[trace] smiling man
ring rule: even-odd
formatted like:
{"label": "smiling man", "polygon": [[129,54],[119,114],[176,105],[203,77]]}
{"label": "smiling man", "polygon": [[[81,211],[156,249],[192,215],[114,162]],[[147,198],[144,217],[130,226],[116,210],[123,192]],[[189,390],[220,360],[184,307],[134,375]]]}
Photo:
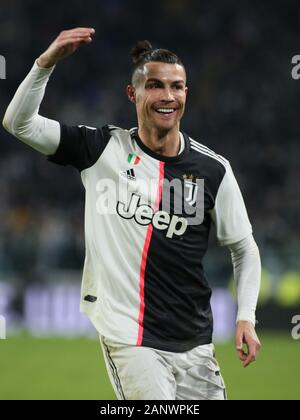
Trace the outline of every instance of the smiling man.
{"label": "smiling man", "polygon": [[[73,127],[42,117],[38,112],[48,80],[58,62],[76,51],[80,45],[89,44],[95,32],[92,28],[76,28],[62,33],[37,60],[7,109],[3,124],[8,131],[25,143],[46,155],[50,161],[62,165],[72,165],[80,171],[86,194],[85,230],[86,254],[82,287],[81,310],[88,315],[98,331],[109,375],[118,399],[171,400],[226,400],[225,386],[215,356],[212,342],[213,322],[210,303],[211,289],[204,273],[202,261],[207,250],[211,224],[215,224],[219,244],[230,248],[238,294],[236,345],[239,356],[245,368],[254,361],[260,349],[260,344],[255,331],[255,314],[260,282],[260,258],[240,190],[227,160],[180,131],[180,122],[184,113],[187,94],[185,66],[175,54],[167,50],[155,49],[146,41],[138,43],[131,53],[133,64],[132,82],[127,88],[128,98],[136,106],[138,127],[127,130],[108,125],[101,128],[93,128],[81,125]],[[98,181],[106,179],[119,186],[118,195],[113,187],[107,192],[114,211],[106,211]],[[182,189],[181,201],[187,206],[179,212],[166,187],[171,181],[178,181]],[[197,222],[187,215],[186,207],[197,210],[198,205],[203,207],[203,218]],[[199,179],[204,182],[203,199],[198,201]],[[169,196],[169,212],[161,203]],[[146,186],[151,181],[153,189],[140,187],[141,180]]]}
{"label": "smiling man", "polygon": [[179,133],[180,121],[184,113],[187,93],[185,68],[176,56],[167,51],[158,50],[152,58],[156,59],[161,61],[151,61],[143,65],[139,65],[139,60],[148,46],[151,52],[151,45],[140,43],[132,52],[134,59],[134,63],[137,67],[132,78],[132,83],[127,89],[128,97],[136,106],[139,131],[139,135],[143,139],[146,146],[162,155],[169,156],[177,156],[180,148],[180,138]]}

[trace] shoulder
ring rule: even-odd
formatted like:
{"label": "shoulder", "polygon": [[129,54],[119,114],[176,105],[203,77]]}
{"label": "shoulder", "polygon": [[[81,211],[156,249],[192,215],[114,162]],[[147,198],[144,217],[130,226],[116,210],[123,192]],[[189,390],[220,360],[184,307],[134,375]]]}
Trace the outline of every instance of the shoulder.
{"label": "shoulder", "polygon": [[102,153],[109,143],[114,142],[118,143],[123,142],[129,138],[130,138],[130,131],[114,125],[108,124],[101,127],[96,127],[85,125],[79,125],[74,128],[70,131],[70,127],[64,126],[61,131],[65,134],[68,132],[69,137],[73,137],[74,135],[80,138],[85,142],[88,147],[100,149]]}
{"label": "shoulder", "polygon": [[203,144],[189,137],[190,145],[190,155],[192,160],[198,169],[198,170],[201,175],[205,180],[206,184],[214,197],[215,197],[223,181],[227,177],[227,173],[230,172],[230,164],[228,160]]}
{"label": "shoulder", "polygon": [[101,127],[96,127],[85,125],[78,125],[77,128],[82,135],[86,137],[96,138],[100,138],[104,139],[108,141],[113,137],[115,133],[119,133],[126,130],[122,129],[113,125],[105,125]]}
{"label": "shoulder", "polygon": [[126,135],[124,134],[129,133],[129,131],[113,125],[108,124],[101,127],[90,126],[86,125],[81,125],[73,126],[73,127],[62,124],[61,125],[62,129],[65,130],[72,130],[72,131],[82,135],[95,137],[100,136],[108,138],[112,137],[115,134],[121,134]]}
{"label": "shoulder", "polygon": [[131,131],[132,131],[135,129],[129,130],[113,125],[107,125],[101,128],[104,129],[111,133],[111,135],[118,135],[125,136],[129,136],[131,135]]}
{"label": "shoulder", "polygon": [[108,138],[113,139],[117,141],[122,141],[130,139],[130,138],[132,134],[133,130],[130,130],[126,129],[113,125],[105,125],[107,126],[103,126],[101,129],[105,134]]}
{"label": "shoulder", "polygon": [[190,146],[192,153],[194,153],[197,158],[203,161],[205,161],[212,166],[218,168],[225,173],[229,165],[230,165],[228,160],[224,157],[206,146],[198,141],[193,139],[194,138],[189,137],[190,142]]}
{"label": "shoulder", "polygon": [[59,146],[55,154],[49,157],[49,161],[62,165],[71,165],[75,167],[80,171],[90,168],[98,161],[99,157],[103,154],[109,143],[115,139],[120,142],[125,139],[125,135],[130,136],[129,131],[126,135],[126,130],[110,125],[101,126],[101,128],[84,125],[68,126],[70,125],[60,124],[61,128],[61,133]]}

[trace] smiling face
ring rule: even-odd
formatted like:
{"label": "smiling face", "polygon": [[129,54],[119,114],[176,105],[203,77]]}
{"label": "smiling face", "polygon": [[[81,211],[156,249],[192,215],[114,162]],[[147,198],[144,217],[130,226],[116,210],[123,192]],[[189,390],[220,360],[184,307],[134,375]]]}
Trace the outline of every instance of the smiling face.
{"label": "smiling face", "polygon": [[170,64],[158,62],[151,62],[146,64],[140,69],[137,70],[133,78],[132,85],[127,87],[128,96],[131,101],[136,104],[137,114],[139,127],[143,127],[150,131],[154,128],[160,133],[166,133],[174,129],[179,129],[180,121],[184,113],[187,94],[186,79],[185,69],[180,64]]}

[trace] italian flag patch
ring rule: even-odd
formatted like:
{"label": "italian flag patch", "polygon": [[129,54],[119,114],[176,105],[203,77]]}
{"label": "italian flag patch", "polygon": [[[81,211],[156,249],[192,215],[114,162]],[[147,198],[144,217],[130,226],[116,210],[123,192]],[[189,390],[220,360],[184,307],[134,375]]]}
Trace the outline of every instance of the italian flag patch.
{"label": "italian flag patch", "polygon": [[128,159],[128,163],[132,164],[137,165],[140,163],[141,159],[139,156],[133,154],[129,154]]}

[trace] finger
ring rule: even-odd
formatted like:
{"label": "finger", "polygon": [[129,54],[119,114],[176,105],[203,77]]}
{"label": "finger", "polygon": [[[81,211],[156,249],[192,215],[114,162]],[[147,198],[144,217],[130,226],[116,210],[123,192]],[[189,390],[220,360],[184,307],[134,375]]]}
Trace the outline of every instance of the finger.
{"label": "finger", "polygon": [[69,41],[67,40],[81,39],[90,38],[93,36],[89,33],[85,33],[87,34],[66,34],[58,39],[58,42]]}
{"label": "finger", "polygon": [[93,42],[91,37],[73,37],[63,40],[62,40],[57,43],[57,47],[60,48],[67,47],[65,46],[70,46],[76,44],[81,44]]}
{"label": "finger", "polygon": [[256,359],[257,351],[257,343],[258,342],[250,340],[252,341],[248,341],[250,342],[248,344],[247,342],[248,350],[249,355],[253,355]]}
{"label": "finger", "polygon": [[95,29],[91,27],[76,27],[78,28],[67,29],[69,30],[64,30],[60,33],[70,33],[78,31],[77,32],[95,31]]}
{"label": "finger", "polygon": [[71,44],[75,49],[75,50],[80,47],[80,46],[85,45],[93,41],[92,40],[92,39],[88,40],[85,40],[76,42],[72,44]]}
{"label": "finger", "polygon": [[244,366],[245,368],[249,366],[249,365],[255,361],[256,361],[257,349],[257,344],[256,342],[251,340],[247,343],[248,351],[248,355],[245,362],[244,361]]}
{"label": "finger", "polygon": [[243,335],[242,333],[238,333],[236,336],[236,350],[239,351],[243,350]]}
{"label": "finger", "polygon": [[88,38],[78,39],[77,43],[82,44],[88,43],[93,41],[94,40],[90,37],[86,37]]}
{"label": "finger", "polygon": [[71,44],[75,42],[79,42],[85,40],[92,40],[92,36],[90,34],[82,35],[73,35],[69,34],[61,37],[60,37],[55,41],[54,46],[64,46],[68,44]]}
{"label": "finger", "polygon": [[243,350],[238,350],[238,353],[240,361],[245,362],[248,356]]}
{"label": "finger", "polygon": [[95,32],[95,29],[90,27],[78,27],[71,30],[72,31],[84,31],[82,32],[86,31],[90,31]]}
{"label": "finger", "polygon": [[245,368],[246,368],[252,363],[256,361],[256,355],[252,354],[249,354],[245,361],[243,365],[244,367]]}
{"label": "finger", "polygon": [[239,359],[244,363],[247,358],[248,354],[245,353],[243,349],[243,336],[242,334],[238,334],[236,337],[236,349],[238,353],[239,357]]}
{"label": "finger", "polygon": [[95,34],[95,30],[92,28],[78,28],[70,30],[61,32],[60,36],[64,38],[64,37],[75,36],[90,36]]}

